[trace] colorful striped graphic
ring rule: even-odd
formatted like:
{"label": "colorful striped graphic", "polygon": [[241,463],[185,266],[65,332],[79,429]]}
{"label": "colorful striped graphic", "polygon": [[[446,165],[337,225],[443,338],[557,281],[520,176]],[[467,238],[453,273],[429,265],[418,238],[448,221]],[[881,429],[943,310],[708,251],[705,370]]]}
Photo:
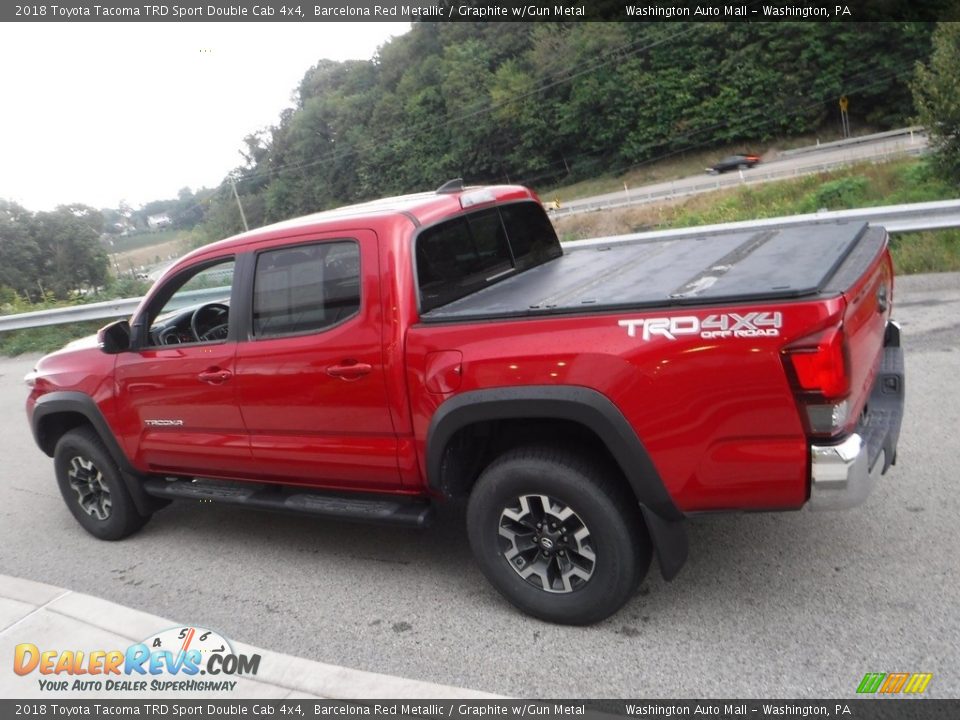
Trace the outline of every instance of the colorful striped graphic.
{"label": "colorful striped graphic", "polygon": [[876,693],[889,694],[903,693],[908,694],[919,694],[924,692],[932,679],[932,673],[866,673],[856,691],[859,694],[872,694]]}
{"label": "colorful striped graphic", "polygon": [[911,676],[903,692],[915,694],[923,693],[925,691],[933,676],[931,673],[916,673]]}

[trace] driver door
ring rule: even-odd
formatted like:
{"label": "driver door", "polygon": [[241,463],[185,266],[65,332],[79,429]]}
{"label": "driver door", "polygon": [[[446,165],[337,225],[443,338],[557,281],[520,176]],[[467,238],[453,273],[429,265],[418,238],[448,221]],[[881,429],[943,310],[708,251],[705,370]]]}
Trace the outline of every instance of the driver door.
{"label": "driver door", "polygon": [[234,289],[237,264],[234,257],[203,260],[168,279],[150,295],[150,300],[135,320],[135,348],[118,356],[115,374],[127,452],[139,470],[191,476],[243,477],[251,458],[249,440],[237,402],[235,375],[236,324],[229,310]]}

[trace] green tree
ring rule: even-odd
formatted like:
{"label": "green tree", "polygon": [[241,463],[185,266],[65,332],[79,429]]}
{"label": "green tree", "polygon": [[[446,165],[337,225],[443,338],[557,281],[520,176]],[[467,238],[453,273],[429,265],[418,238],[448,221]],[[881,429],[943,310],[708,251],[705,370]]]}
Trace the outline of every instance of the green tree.
{"label": "green tree", "polygon": [[106,284],[108,276],[108,260],[106,252],[99,242],[99,237],[103,224],[102,215],[95,209],[76,204],[67,206],[61,206],[52,212],[43,212],[35,214],[32,224],[33,237],[40,251],[40,277],[44,290],[52,292],[56,297],[66,299],[82,288],[96,288]]}
{"label": "green tree", "polygon": [[938,25],[933,35],[933,51],[928,64],[917,63],[912,89],[919,120],[926,128],[930,136],[937,168],[946,179],[960,182],[960,23],[945,22]]}
{"label": "green tree", "polygon": [[0,287],[6,287],[31,300],[39,298],[42,287],[38,284],[41,259],[41,250],[32,234],[33,217],[31,213],[12,201],[0,200]]}
{"label": "green tree", "polygon": [[76,204],[60,206],[52,212],[30,213],[15,203],[0,200],[0,286],[6,286],[33,301],[41,300],[48,292],[63,300],[82,288],[97,288],[106,284],[108,277],[108,257],[99,239],[104,227],[104,216],[100,211],[86,205]]}
{"label": "green tree", "polygon": [[[462,175],[467,182],[520,182],[536,186],[618,172],[677,152],[738,144],[749,150],[757,143],[838,126],[838,97],[849,96],[854,127],[892,128],[907,119],[909,76],[915,61],[928,59],[933,23],[460,23],[414,23],[411,31],[381,46],[373,61],[318,61],[302,78],[293,107],[284,110],[277,125],[244,137],[244,165],[232,171],[251,227],[368,198],[435,188],[446,179]],[[239,214],[228,183],[203,199],[205,234],[214,239],[239,229]]]}
{"label": "green tree", "polygon": [[197,225],[203,218],[203,208],[199,192],[195,195],[189,187],[185,187],[178,190],[177,200],[170,210],[170,215],[174,229],[190,229]]}

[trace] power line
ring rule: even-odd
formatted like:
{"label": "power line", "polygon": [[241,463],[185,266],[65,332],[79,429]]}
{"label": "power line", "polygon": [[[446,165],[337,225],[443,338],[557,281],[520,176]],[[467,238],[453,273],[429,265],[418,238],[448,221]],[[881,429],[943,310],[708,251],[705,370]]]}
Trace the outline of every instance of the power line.
{"label": "power line", "polygon": [[[634,47],[647,41],[643,37],[607,51],[604,55],[607,59],[583,69],[567,68],[568,74],[532,90],[492,106],[485,107],[460,116],[448,117],[441,123],[423,121],[417,126],[407,126],[393,129],[390,134],[371,139],[340,151],[334,150],[310,161],[291,163],[246,174],[238,178],[231,177],[230,182],[243,184],[249,181],[264,179],[292,170],[302,171],[308,168],[358,154],[363,149],[371,148],[378,142],[385,142],[404,135],[422,135],[433,131],[437,128],[466,120],[479,115],[490,113],[499,108],[560,85],[588,73],[593,72],[615,61],[646,51],[687,34],[696,28],[693,24],[681,31],[638,47]],[[196,209],[209,202],[213,194],[226,187],[226,180],[212,190],[211,196],[189,208],[185,212]],[[552,73],[554,68],[547,68],[546,73]]]}
{"label": "power line", "polygon": [[[622,173],[641,166],[655,163],[678,154],[699,148],[712,143],[709,138],[701,142],[688,144],[642,161],[623,164],[613,168],[606,168],[604,173],[610,175]],[[882,86],[890,79],[913,72],[911,67],[882,75],[873,82],[863,85],[850,87],[848,92],[862,91]],[[703,127],[677,137],[684,139],[690,139],[723,126],[723,122]],[[799,107],[797,113],[821,105],[831,98],[822,96],[817,99]],[[765,128],[781,122],[781,118],[772,118],[756,125],[756,129]],[[581,153],[570,157],[592,157],[599,161],[603,160],[603,156],[589,153]],[[524,177],[521,182],[525,184],[547,176],[544,172],[535,177]],[[658,143],[649,143],[640,150],[656,147]],[[752,116],[760,115],[763,111],[758,109],[753,112]],[[871,71],[865,71],[857,75],[864,75]],[[559,165],[555,162],[552,166]]]}
{"label": "power line", "polygon": [[[694,30],[695,26],[691,25],[678,32],[649,42],[647,38],[637,39],[607,51],[600,61],[583,68],[567,66],[563,76],[541,84],[534,88],[497,103],[488,103],[484,106],[455,116],[448,116],[438,121],[426,121],[393,129],[344,148],[335,148],[308,161],[288,163],[247,173],[238,179],[241,184],[263,180],[293,171],[303,172],[309,168],[355,156],[379,143],[390,143],[401,137],[413,137],[456,123],[465,122],[491,113],[503,107],[541,94],[550,89],[596,71],[614,62],[623,60],[662,44],[672,42]],[[721,121],[713,125],[704,126],[669,141],[686,140],[688,144],[640,162],[627,163],[613,170],[617,172],[655,162],[661,159],[705,145],[711,141],[693,142],[695,138],[721,127],[726,123]],[[867,68],[849,78],[845,91],[849,93],[860,92],[882,84],[892,77],[898,77],[913,69],[908,67],[904,70],[890,72],[868,84],[851,87],[848,83],[875,72],[875,68]],[[559,167],[562,162],[587,157],[604,158],[603,154],[585,151],[548,164],[547,168]],[[829,90],[824,90],[825,95],[794,109],[797,114],[828,100]],[[771,118],[757,125],[758,130],[780,122],[783,118]],[[638,153],[656,147],[663,142],[651,142],[637,149]],[[538,176],[524,178],[527,182],[555,174],[541,172]],[[762,110],[754,110],[751,117],[762,116]],[[540,72],[553,73],[553,67],[545,71],[541,68]],[[224,187],[223,182],[214,192]],[[718,65],[715,72],[722,72]],[[190,209],[202,206],[198,203]]]}
{"label": "power line", "polygon": [[[566,75],[554,81],[542,84],[536,88],[499,103],[460,115],[446,118],[439,122],[422,123],[418,126],[405,126],[366,141],[353,144],[342,150],[337,148],[306,162],[290,163],[247,174],[241,179],[241,183],[263,179],[290,171],[303,171],[311,167],[334,162],[356,155],[378,143],[388,142],[397,137],[407,137],[433,131],[438,128],[490,113],[502,107],[541,93],[549,89],[595,71],[613,62],[674,40],[692,31],[695,26],[691,25],[682,31],[639,47],[632,47],[644,41],[637,40],[614,49],[608,53],[607,59]],[[724,126],[721,122],[711,126],[699,128],[694,135]],[[643,161],[647,163],[683,151],[683,148]],[[808,103],[804,108],[825,102],[828,98],[822,97],[813,103]],[[565,157],[568,160],[592,154],[588,152]],[[871,68],[850,77],[854,78],[875,71]],[[865,89],[869,86],[855,87],[848,88],[848,93]],[[764,127],[775,123],[771,120],[759,127]],[[655,147],[658,143],[651,143],[644,147]],[[556,161],[549,166],[558,166],[561,161]],[[699,147],[701,143],[690,147]]]}
{"label": "power line", "polygon": [[607,52],[607,59],[585,68],[573,71],[560,78],[497,104],[488,104],[484,107],[458,116],[448,117],[441,121],[424,121],[416,125],[395,128],[377,138],[372,138],[341,151],[336,149],[306,162],[291,163],[248,174],[239,179],[241,184],[245,182],[275,175],[290,170],[302,170],[344,158],[398,137],[414,137],[424,135],[446,126],[491,113],[500,108],[566,83],[627,57],[646,51],[687,34],[695,29],[693,25],[672,35],[629,50],[626,49],[645,41],[640,39]]}

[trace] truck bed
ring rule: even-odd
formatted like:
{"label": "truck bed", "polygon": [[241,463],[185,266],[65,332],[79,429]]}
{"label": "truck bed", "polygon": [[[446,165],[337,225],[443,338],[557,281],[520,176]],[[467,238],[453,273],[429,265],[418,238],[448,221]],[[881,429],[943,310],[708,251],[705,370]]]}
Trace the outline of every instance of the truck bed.
{"label": "truck bed", "polygon": [[446,322],[691,305],[703,305],[799,298],[844,289],[831,287],[831,280],[849,256],[872,257],[883,238],[882,230],[870,231],[865,223],[828,222],[787,228],[707,234],[702,237],[632,241],[565,250],[562,256],[421,315],[422,322]]}

